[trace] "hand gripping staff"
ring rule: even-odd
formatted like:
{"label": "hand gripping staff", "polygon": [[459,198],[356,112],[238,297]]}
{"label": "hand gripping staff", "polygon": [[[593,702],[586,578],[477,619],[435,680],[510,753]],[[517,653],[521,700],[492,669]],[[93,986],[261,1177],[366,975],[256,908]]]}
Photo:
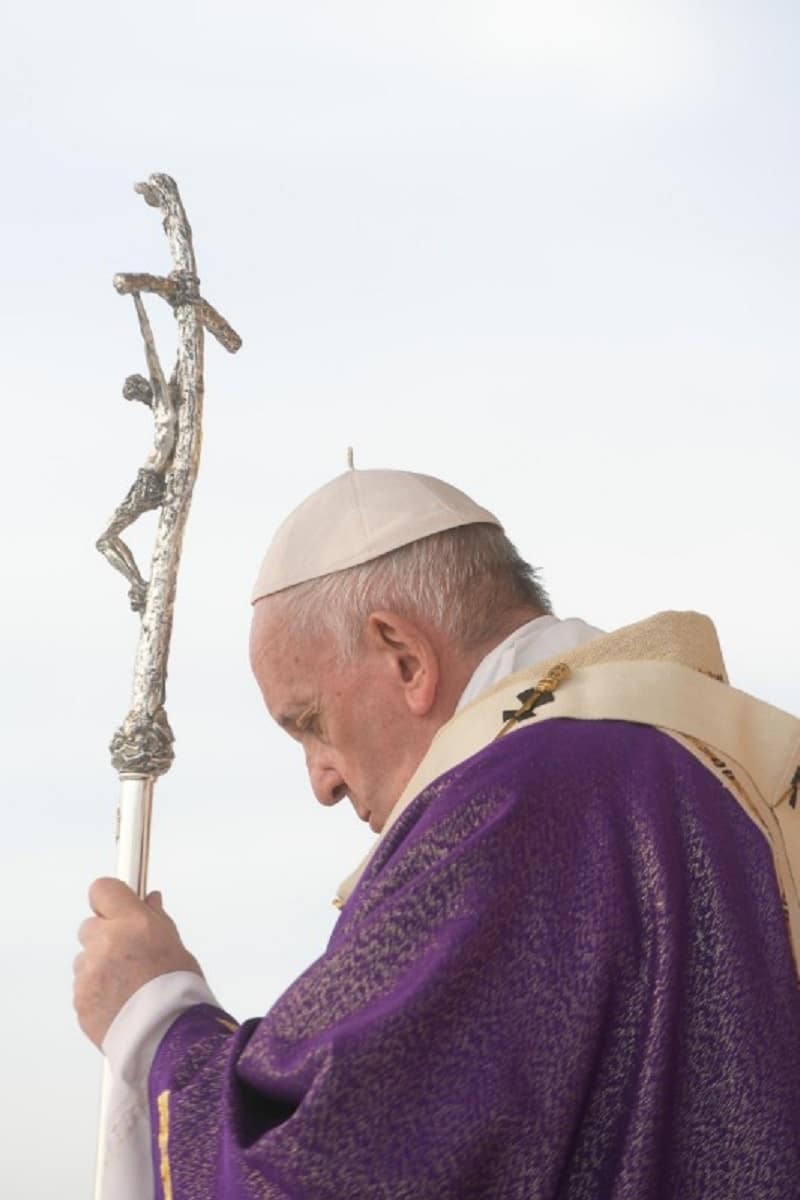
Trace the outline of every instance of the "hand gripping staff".
{"label": "hand gripping staff", "polygon": [[[173,758],[173,736],[164,707],[167,665],[182,539],[199,463],[203,393],[203,332],[205,328],[232,354],[240,348],[241,338],[201,295],[189,223],[175,181],[167,174],[156,174],[134,187],[148,205],[160,209],[174,267],[167,277],[128,273],[115,275],[113,282],[118,293],[132,296],[143,340],[149,379],[137,374],[127,377],[122,394],[151,408],[154,419],[154,446],[97,544],[99,551],[128,579],[131,607],[141,615],[141,629],[135,658],[131,707],[110,745],[112,764],[120,776],[121,792],[117,826],[117,876],[145,897],[152,799],[155,780],[169,769]],[[172,307],[177,323],[177,356],[170,378],[163,373],[141,293],[160,295]],[[160,509],[149,578],[146,582],[121,535],[143,512]],[[108,1105],[111,1081],[107,1068],[103,1078],[95,1199],[106,1200],[103,1187],[108,1137]]]}

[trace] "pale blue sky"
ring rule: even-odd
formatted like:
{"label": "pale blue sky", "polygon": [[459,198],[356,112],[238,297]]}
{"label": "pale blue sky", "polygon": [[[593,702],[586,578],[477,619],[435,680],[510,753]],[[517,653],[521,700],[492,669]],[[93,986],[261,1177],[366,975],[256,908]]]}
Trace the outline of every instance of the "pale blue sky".
{"label": "pale blue sky", "polygon": [[362,465],[416,469],[446,477],[499,514],[524,553],[542,568],[558,611],[610,628],[668,607],[695,607],[715,617],[734,682],[788,708],[800,708],[798,501],[798,11],[789,1],[744,5],[675,0],[316,2],[20,4],[0,17],[3,253],[1,378],[5,397],[3,726],[6,805],[0,863],[3,884],[4,1194],[34,1200],[89,1195],[100,1063],[76,1030],[70,1008],[70,966],[87,883],[113,863],[112,822],[117,790],[104,747],[126,709],[136,627],[121,584],[92,546],[149,447],[149,417],[120,399],[123,377],[143,367],[132,307],[110,287],[114,271],[169,269],[158,220],[131,188],[154,169],[177,177],[193,224],[204,291],[246,339],[236,359],[208,343],[205,447],[179,588],[168,707],[178,740],[176,767],[157,789],[153,874],[222,1001],[242,1017],[260,1012],[322,948],[334,916],[326,901],[369,837],[348,811],[320,811],[309,794],[296,748],[268,725],[246,665],[249,586],[272,528],[306,492],[343,470],[348,443]]}

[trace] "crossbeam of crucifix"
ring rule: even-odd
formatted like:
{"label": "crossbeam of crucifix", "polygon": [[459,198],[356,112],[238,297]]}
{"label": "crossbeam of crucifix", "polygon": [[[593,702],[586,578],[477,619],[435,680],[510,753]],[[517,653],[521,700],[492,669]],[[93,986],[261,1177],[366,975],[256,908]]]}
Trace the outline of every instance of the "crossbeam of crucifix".
{"label": "crossbeam of crucifix", "polygon": [[181,272],[175,271],[164,277],[145,273],[119,273],[113,277],[113,285],[119,294],[132,294],[151,293],[161,297],[174,308],[178,304],[187,302],[196,305],[198,319],[205,329],[210,333],[230,352],[234,353],[241,347],[241,338],[215,308],[194,290],[200,284],[196,278],[189,279]]}

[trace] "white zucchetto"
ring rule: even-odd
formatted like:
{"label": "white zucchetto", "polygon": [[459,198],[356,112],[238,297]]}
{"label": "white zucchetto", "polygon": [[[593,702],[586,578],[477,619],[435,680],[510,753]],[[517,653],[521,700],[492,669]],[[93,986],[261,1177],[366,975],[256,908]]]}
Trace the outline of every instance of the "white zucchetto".
{"label": "white zucchetto", "polygon": [[277,531],[261,565],[252,594],[252,601],[307,581],[367,562],[428,535],[469,524],[487,523],[502,527],[496,517],[456,488],[436,478],[410,472],[376,469],[363,470],[352,468],[314,492],[291,513]]}

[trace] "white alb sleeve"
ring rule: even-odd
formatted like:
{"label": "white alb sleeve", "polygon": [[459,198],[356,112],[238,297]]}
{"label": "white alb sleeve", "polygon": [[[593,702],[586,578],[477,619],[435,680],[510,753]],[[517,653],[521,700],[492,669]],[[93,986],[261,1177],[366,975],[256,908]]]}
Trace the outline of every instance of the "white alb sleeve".
{"label": "white alb sleeve", "polygon": [[199,1004],[219,1005],[203,978],[195,972],[179,971],[158,976],[144,985],[130,997],[112,1022],[101,1047],[111,1072],[112,1082],[107,1111],[107,1136],[104,1149],[103,1194],[98,1200],[152,1200],[154,1194],[150,1118],[148,1100],[148,1077],[159,1043],[175,1019],[185,1010]]}

